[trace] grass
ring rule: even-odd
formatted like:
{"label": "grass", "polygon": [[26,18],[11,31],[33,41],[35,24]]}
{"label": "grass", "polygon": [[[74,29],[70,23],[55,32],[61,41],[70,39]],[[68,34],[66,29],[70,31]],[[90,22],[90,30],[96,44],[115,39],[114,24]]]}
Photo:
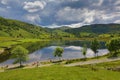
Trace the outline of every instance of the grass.
{"label": "grass", "polygon": [[[112,67],[110,68],[120,67],[120,60],[117,61],[107,62],[95,64],[93,65],[92,66],[93,66],[100,69],[102,68],[103,69],[109,68]],[[91,66],[91,65],[83,65],[79,67],[86,67],[90,68]]]}
{"label": "grass", "polygon": [[[0,80],[120,80],[119,76],[120,74],[120,72],[108,70],[105,69],[108,67],[115,67],[120,66],[120,61],[116,61],[112,62],[103,63],[92,65],[92,67],[94,67],[98,69],[99,70],[95,71],[91,69],[91,65],[80,66],[72,67],[64,67],[59,65],[55,65],[48,67],[35,68],[29,69],[24,69],[20,68],[20,69],[9,70],[5,70],[5,72],[0,72]],[[4,44],[4,47],[8,47],[9,46],[18,44],[26,42],[33,42],[40,41],[40,39],[14,39],[10,38],[9,40],[9,37],[6,41],[6,38],[0,38],[0,47],[3,47]],[[80,61],[84,61],[80,59],[75,59],[77,60],[72,60],[69,62],[68,63],[78,62]],[[103,57],[99,57],[102,58],[107,57],[105,56]],[[86,59],[89,60],[91,59]],[[0,70],[2,70],[1,68]]]}
{"label": "grass", "polygon": [[102,70],[94,71],[89,68],[73,67],[64,67],[56,65],[57,66],[45,67],[40,68],[24,69],[10,70],[0,73],[0,79],[3,80],[120,80],[119,77],[120,72],[119,74],[119,72],[115,72],[106,70]]}
{"label": "grass", "polygon": [[[85,37],[81,38],[63,38],[63,40],[84,40],[91,41],[95,38],[91,37],[93,38],[87,37],[83,38]],[[97,37],[98,40],[101,41],[107,41],[111,39],[112,38],[101,38]]]}
{"label": "grass", "polygon": [[[5,48],[3,47],[8,47],[8,48],[12,46],[13,45],[21,44],[27,42],[35,42],[40,41],[44,41],[46,40],[38,39],[28,39],[16,38],[2,37],[0,37],[0,50],[3,49]],[[48,41],[48,40],[47,39],[47,41]]]}
{"label": "grass", "polygon": [[[5,72],[1,72],[0,75],[0,80],[120,80],[119,76],[120,74],[120,72],[116,71],[108,70],[106,69],[110,67],[114,68],[120,66],[120,59],[119,61],[115,61],[102,63],[91,65],[78,66],[74,67],[64,67],[60,64],[56,64],[51,66],[38,68],[24,69],[20,68],[11,70],[5,70]],[[91,68],[94,68],[98,70],[94,70]]]}
{"label": "grass", "polygon": [[116,71],[107,70],[106,68],[109,67],[113,67],[120,66],[120,60],[118,61],[108,62],[96,64],[94,65],[92,65],[92,67],[97,68],[97,70],[96,71],[91,69],[91,67],[91,65],[80,66],[72,67],[64,67],[58,64],[47,67],[36,68],[26,69],[22,69],[8,70],[4,71],[6,72],[1,72],[0,75],[0,79],[3,80],[120,80],[119,76],[120,74],[120,72]]}
{"label": "grass", "polygon": [[96,59],[94,60],[99,59],[103,59],[109,56],[110,55],[102,55],[104,56],[99,56],[96,58],[97,57],[89,58],[83,59],[85,58],[80,59],[76,59],[64,60],[63,63],[65,64],[69,64],[77,62],[82,62],[90,60],[92,60]]}

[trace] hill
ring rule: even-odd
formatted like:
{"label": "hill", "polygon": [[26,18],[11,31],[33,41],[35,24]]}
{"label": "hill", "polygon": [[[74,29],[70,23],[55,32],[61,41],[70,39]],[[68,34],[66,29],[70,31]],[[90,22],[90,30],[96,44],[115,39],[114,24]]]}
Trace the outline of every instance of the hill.
{"label": "hill", "polygon": [[69,33],[63,31],[66,29],[70,29],[68,27],[54,28],[56,29],[47,28],[43,28],[40,26],[38,26],[31,24],[19,21],[18,20],[6,19],[2,17],[0,17],[0,37],[6,37],[21,38],[43,38],[47,39],[48,38],[57,39],[65,37],[71,37],[75,36]]}
{"label": "hill", "polygon": [[32,24],[30,24],[23,22],[15,20],[7,19],[0,17],[0,36],[4,37],[8,37],[21,38],[48,38],[50,36],[48,32],[43,28],[39,26],[36,26]]}
{"label": "hill", "polygon": [[66,26],[61,26],[63,27],[53,28],[44,28],[48,31],[46,32],[49,32],[51,36],[51,38],[57,39],[66,38],[72,38],[76,37],[72,34],[67,32],[65,32],[65,30],[70,29],[72,29],[70,27]]}
{"label": "hill", "polygon": [[104,37],[108,36],[106,37],[116,36],[120,36],[120,24],[96,24],[88,25],[77,28],[71,28],[67,26],[63,26],[58,28],[52,28],[54,29],[48,28],[43,28],[40,26],[38,26],[31,24],[19,21],[18,20],[6,19],[2,17],[0,17],[0,37],[6,37],[21,38],[42,38],[49,39],[47,38],[54,39],[70,38],[81,37],[97,37],[95,36],[99,37],[100,36]]}
{"label": "hill", "polygon": [[53,30],[59,30],[64,31],[68,29],[72,29],[70,27],[66,26],[61,26],[63,27],[53,28]]}
{"label": "hill", "polygon": [[65,32],[73,34],[77,36],[88,35],[88,36],[93,35],[91,37],[95,35],[106,34],[120,34],[120,24],[94,24],[92,25],[88,25],[77,28],[66,29]]}

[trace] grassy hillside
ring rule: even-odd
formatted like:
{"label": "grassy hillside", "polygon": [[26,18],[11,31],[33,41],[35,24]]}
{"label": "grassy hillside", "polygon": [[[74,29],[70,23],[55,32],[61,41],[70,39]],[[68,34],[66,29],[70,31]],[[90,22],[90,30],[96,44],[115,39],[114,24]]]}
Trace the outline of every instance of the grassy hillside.
{"label": "grassy hillside", "polygon": [[51,37],[52,38],[56,39],[69,38],[73,38],[76,37],[72,34],[64,31],[71,28],[69,27],[63,26],[65,27],[53,28],[44,28],[50,33]]}
{"label": "grassy hillside", "polygon": [[15,20],[7,19],[0,17],[0,36],[3,37],[7,37],[22,38],[48,38],[50,35],[49,34],[44,28],[30,24],[23,22]]}
{"label": "grassy hillside", "polygon": [[39,26],[35,26],[35,25],[19,21],[15,20],[7,19],[0,17],[0,37],[6,37],[21,38],[45,38],[45,39],[49,38],[53,38],[58,39],[64,37],[71,37],[75,36],[69,33],[63,31],[66,29],[70,29],[67,27],[65,27],[53,29],[47,28],[43,28]]}
{"label": "grassy hillside", "polygon": [[99,24],[87,25],[82,27],[76,28],[71,28],[66,26],[57,28],[49,29],[51,28],[42,28],[42,27],[31,24],[30,24],[23,22],[15,20],[7,19],[0,17],[0,37],[6,37],[21,38],[45,38],[45,39],[49,38],[54,39],[69,38],[76,38],[74,37],[79,38],[88,37],[92,37],[92,38],[97,36],[97,37],[101,36],[99,37],[107,37],[120,36],[120,24]]}
{"label": "grassy hillside", "polygon": [[67,26],[63,26],[61,27],[55,28],[52,30],[59,30],[64,31],[68,29],[72,29],[71,28]]}
{"label": "grassy hillside", "polygon": [[85,36],[90,37],[91,35],[91,37],[102,34],[112,34],[110,35],[114,34],[113,35],[115,34],[120,35],[120,24],[95,24],[91,25],[87,25],[82,27],[69,29],[65,30],[65,32],[71,33],[77,36],[82,36],[80,37]]}

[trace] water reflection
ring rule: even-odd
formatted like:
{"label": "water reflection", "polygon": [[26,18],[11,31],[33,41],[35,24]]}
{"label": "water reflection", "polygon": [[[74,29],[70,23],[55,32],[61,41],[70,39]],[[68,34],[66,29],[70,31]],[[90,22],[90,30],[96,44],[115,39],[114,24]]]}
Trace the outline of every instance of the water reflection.
{"label": "water reflection", "polygon": [[[36,51],[33,53],[29,55],[30,59],[30,61],[45,60],[50,59],[57,59],[55,58],[54,58],[53,53],[53,52],[56,47],[57,46],[49,46],[51,47],[47,47],[41,50]],[[64,46],[63,49],[64,47],[64,52],[62,58],[65,59],[70,59],[79,58],[83,58],[84,57],[81,50],[82,48],[83,47],[75,46]],[[106,49],[100,49],[99,48],[98,53],[99,56],[104,55],[108,53],[108,50]],[[89,48],[88,47],[86,57],[94,57],[95,55],[91,49]]]}
{"label": "water reflection", "polygon": [[[81,47],[84,43],[87,44],[87,48],[88,46],[86,57],[94,57],[95,55],[91,49],[90,48],[89,49],[90,45],[89,43],[91,42],[83,41],[85,42],[81,41],[65,41],[63,42],[55,41],[53,42],[39,42],[32,44],[34,43],[28,43],[21,45],[23,46],[29,50],[30,50],[29,58],[29,62],[28,60],[27,63],[36,61],[40,61],[52,59],[57,59],[59,58],[55,58],[53,55],[53,52],[56,47],[59,46],[63,47],[64,48],[64,52],[62,58],[65,59],[70,59],[79,58],[83,58],[84,56],[82,54],[82,47]],[[101,42],[102,46],[101,47],[98,51],[98,54],[99,56],[104,55],[108,53],[108,51],[109,50],[105,49],[104,42]],[[0,64],[0,66],[3,65],[12,64],[14,60],[12,59],[10,59]]]}

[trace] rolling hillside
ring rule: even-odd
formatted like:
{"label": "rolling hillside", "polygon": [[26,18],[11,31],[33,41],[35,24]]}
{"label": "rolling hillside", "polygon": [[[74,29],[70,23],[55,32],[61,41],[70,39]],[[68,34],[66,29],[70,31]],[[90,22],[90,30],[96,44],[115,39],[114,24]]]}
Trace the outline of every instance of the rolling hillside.
{"label": "rolling hillside", "polygon": [[105,34],[105,37],[107,33],[107,37],[109,34],[109,36],[114,35],[120,36],[120,24],[98,24],[88,25],[77,28],[71,28],[66,26],[57,28],[52,28],[54,29],[48,28],[42,28],[42,27],[27,23],[15,20],[7,19],[6,19],[2,17],[0,17],[0,37],[6,37],[21,38],[43,38],[48,39],[46,38],[50,38],[54,39],[53,38],[57,39],[66,38],[84,37],[93,37]]}
{"label": "rolling hillside", "polygon": [[89,35],[91,35],[89,34],[94,35],[107,34],[120,34],[120,24],[95,24],[91,25],[88,25],[77,28],[66,29],[65,32],[71,33],[77,36],[81,35],[79,34],[86,35],[84,34]]}
{"label": "rolling hillside", "polygon": [[7,19],[0,17],[0,36],[4,37],[8,37],[21,38],[48,38],[50,35],[49,34],[44,28],[30,24],[23,22],[15,20]]}
{"label": "rolling hillside", "polygon": [[66,29],[69,29],[66,27],[65,29],[65,27],[53,29],[47,28],[42,28],[42,27],[27,23],[15,20],[10,19],[6,19],[2,17],[0,17],[0,37],[7,37],[22,38],[46,38],[44,39],[49,38],[53,38],[58,39],[64,37],[71,37],[75,36],[69,33],[63,31]]}

